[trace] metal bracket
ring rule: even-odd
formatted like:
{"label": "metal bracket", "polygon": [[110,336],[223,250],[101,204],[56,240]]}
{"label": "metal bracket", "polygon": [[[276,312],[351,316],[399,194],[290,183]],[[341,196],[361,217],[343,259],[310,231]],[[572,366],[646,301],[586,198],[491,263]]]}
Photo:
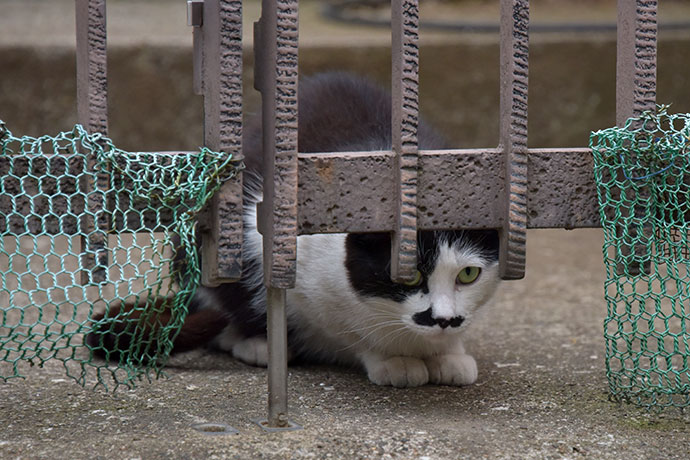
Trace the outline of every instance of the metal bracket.
{"label": "metal bracket", "polygon": [[203,33],[202,28],[203,24],[204,4],[204,0],[187,0],[187,21],[188,25],[193,27],[193,90],[196,95],[203,95]]}
{"label": "metal bracket", "polygon": [[188,26],[199,27],[203,26],[203,14],[204,0],[187,0],[187,20]]}

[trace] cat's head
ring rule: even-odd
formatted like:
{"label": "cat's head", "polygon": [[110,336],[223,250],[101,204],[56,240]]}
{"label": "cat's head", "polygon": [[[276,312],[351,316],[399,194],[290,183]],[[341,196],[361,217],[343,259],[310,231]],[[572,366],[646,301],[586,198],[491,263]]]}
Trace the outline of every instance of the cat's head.
{"label": "cat's head", "polygon": [[364,301],[391,314],[397,314],[400,320],[410,329],[422,335],[439,337],[462,330],[479,308],[489,300],[498,285],[498,236],[496,230],[480,231],[423,231],[418,233],[418,269],[415,279],[409,283],[395,283],[390,280],[391,239],[388,233],[348,234],[346,246],[347,250],[346,266],[352,287]]}

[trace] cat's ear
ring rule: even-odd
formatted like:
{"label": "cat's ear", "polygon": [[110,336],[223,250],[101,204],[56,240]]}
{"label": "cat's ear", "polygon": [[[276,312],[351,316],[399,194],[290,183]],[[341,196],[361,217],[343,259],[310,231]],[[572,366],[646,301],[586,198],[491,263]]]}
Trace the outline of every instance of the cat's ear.
{"label": "cat's ear", "polygon": [[390,248],[391,241],[391,237],[389,233],[353,233],[348,235],[348,243],[358,248],[364,249],[377,250],[384,248]]}

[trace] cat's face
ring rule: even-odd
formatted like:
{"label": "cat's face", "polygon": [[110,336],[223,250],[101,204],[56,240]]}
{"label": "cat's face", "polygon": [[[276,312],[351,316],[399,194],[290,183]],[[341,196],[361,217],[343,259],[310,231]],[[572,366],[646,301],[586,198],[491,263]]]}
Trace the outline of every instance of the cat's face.
{"label": "cat's face", "polygon": [[347,240],[347,270],[353,289],[374,308],[396,316],[410,330],[430,338],[441,337],[462,330],[473,317],[478,308],[487,302],[495,290],[498,282],[498,238],[495,231],[430,231],[418,233],[418,271],[414,281],[406,284],[393,283],[390,279],[390,236],[386,234],[350,234]]}

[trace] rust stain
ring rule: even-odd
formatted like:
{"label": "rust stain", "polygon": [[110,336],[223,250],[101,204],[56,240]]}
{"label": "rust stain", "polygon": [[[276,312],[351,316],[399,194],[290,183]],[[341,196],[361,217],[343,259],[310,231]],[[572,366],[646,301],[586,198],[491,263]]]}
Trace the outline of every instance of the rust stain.
{"label": "rust stain", "polygon": [[316,171],[322,182],[329,183],[329,184],[333,182],[334,170],[333,163],[324,159],[317,159],[315,165]]}

